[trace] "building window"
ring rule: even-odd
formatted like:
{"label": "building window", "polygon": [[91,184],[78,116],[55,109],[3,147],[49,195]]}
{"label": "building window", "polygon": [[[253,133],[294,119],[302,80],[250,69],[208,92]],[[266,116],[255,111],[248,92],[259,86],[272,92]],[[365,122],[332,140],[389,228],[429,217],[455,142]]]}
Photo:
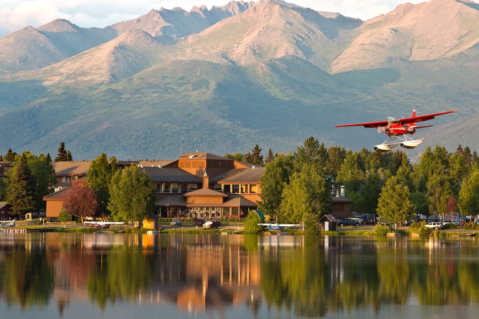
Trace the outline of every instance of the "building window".
{"label": "building window", "polygon": [[231,185],[227,184],[229,185],[224,185],[223,187],[224,193],[229,194],[231,193]]}
{"label": "building window", "polygon": [[69,177],[68,176],[64,176],[63,178],[62,176],[62,182],[67,183],[69,182]]}
{"label": "building window", "polygon": [[188,184],[188,190],[189,192],[194,191],[198,189],[198,185],[196,184]]}
{"label": "building window", "polygon": [[172,183],[171,186],[171,192],[173,193],[177,193],[179,192],[179,188],[178,183]]}
{"label": "building window", "polygon": [[248,184],[241,184],[241,193],[249,193],[248,188]]}
{"label": "building window", "polygon": [[169,183],[164,183],[163,186],[163,193],[170,193],[171,191],[171,184]]}
{"label": "building window", "polygon": [[214,186],[214,190],[217,191],[221,192],[222,190],[222,185],[220,184],[215,184]]}
{"label": "building window", "polygon": [[77,176],[73,176],[73,180],[78,180],[80,178]]}
{"label": "building window", "polygon": [[240,189],[240,185],[238,184],[233,184],[232,187],[232,192],[230,193],[234,194],[238,194]]}
{"label": "building window", "polygon": [[162,184],[156,184],[156,192],[158,193],[162,192]]}
{"label": "building window", "polygon": [[251,184],[250,187],[250,193],[257,193],[257,184]]}

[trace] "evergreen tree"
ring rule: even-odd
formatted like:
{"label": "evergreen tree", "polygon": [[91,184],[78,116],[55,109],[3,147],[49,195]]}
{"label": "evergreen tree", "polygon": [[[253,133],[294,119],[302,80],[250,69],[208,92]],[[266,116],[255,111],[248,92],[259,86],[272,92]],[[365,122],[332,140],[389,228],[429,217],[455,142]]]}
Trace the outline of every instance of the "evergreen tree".
{"label": "evergreen tree", "polygon": [[429,212],[434,213],[445,214],[447,201],[451,195],[453,195],[452,189],[451,185],[449,181],[445,176],[441,175],[433,175],[427,183],[428,197],[429,203]]}
{"label": "evergreen tree", "polygon": [[257,143],[252,150],[251,155],[251,164],[258,166],[264,166],[263,159],[263,155],[261,155],[261,153],[262,149],[260,148],[259,147]]}
{"label": "evergreen tree", "polygon": [[353,152],[354,151],[349,150],[339,172],[337,177],[337,181],[341,183],[345,186],[346,190],[346,196],[349,196],[349,192],[359,191],[364,179],[365,172],[363,172],[359,166],[358,154]]}
{"label": "evergreen tree", "polygon": [[92,161],[87,174],[88,179],[88,183],[92,189],[96,192],[99,205],[99,211],[102,216],[109,215],[107,208],[110,196],[109,187],[110,182],[112,177],[116,172],[118,170],[116,158],[114,157],[110,158],[109,162],[105,153],[104,153]]}
{"label": "evergreen tree", "polygon": [[397,183],[396,177],[393,176],[387,180],[386,184],[382,189],[378,202],[377,214],[381,217],[381,220],[396,224],[413,218],[415,208],[410,199],[410,193],[408,187]]}
{"label": "evergreen tree", "polygon": [[155,209],[156,194],[152,180],[147,174],[136,166],[130,166],[123,170],[118,170],[112,177],[110,185],[110,200],[107,207],[110,212],[117,220],[126,221],[136,221],[140,222],[151,215]]}
{"label": "evergreen tree", "polygon": [[49,163],[53,161],[52,160],[51,157],[49,153],[48,152],[46,158]]}
{"label": "evergreen tree", "polygon": [[65,147],[65,142],[61,142],[59,147],[57,156],[55,159],[56,162],[65,161],[73,161],[73,159],[70,150],[67,150]]}
{"label": "evergreen tree", "polygon": [[17,153],[12,151],[12,149],[8,149],[8,151],[4,158],[4,161],[8,162],[12,162],[14,161],[17,154]]}
{"label": "evergreen tree", "polygon": [[274,161],[274,157],[275,158],[271,149],[269,149],[267,158],[265,160],[265,164],[272,163],[270,162]]}
{"label": "evergreen tree", "polygon": [[329,161],[328,164],[328,173],[332,175],[334,179],[336,179],[346,157],[346,153],[347,153],[345,148],[340,146],[333,146],[328,149],[328,157]]}
{"label": "evergreen tree", "polygon": [[294,154],[295,164],[298,169],[302,169],[303,165],[307,165],[310,169],[314,166],[318,167],[321,171],[326,172],[327,168],[328,158],[328,151],[325,146],[324,143],[320,144],[318,140],[311,136],[304,141],[302,146],[298,147],[296,152]]}
{"label": "evergreen tree", "polygon": [[249,152],[244,155],[244,160],[246,163],[253,164],[254,160],[252,154]]}
{"label": "evergreen tree", "polygon": [[416,209],[416,212],[424,215],[429,216],[429,206],[430,204],[427,196],[422,192],[417,191],[411,194],[411,200],[414,205]]}
{"label": "evergreen tree", "polygon": [[0,201],[4,201],[6,200],[7,188],[8,187],[7,183],[4,178],[0,178]]}
{"label": "evergreen tree", "polygon": [[275,215],[279,213],[279,208],[281,204],[283,189],[289,182],[293,169],[293,160],[291,155],[278,154],[273,162],[267,164],[264,173],[260,178],[261,184],[261,201],[258,202],[259,207],[264,214]]}
{"label": "evergreen tree", "polygon": [[467,145],[464,149],[464,154],[463,152],[464,159],[464,163],[465,161],[466,166],[471,167],[472,163],[472,158],[470,149]]}
{"label": "evergreen tree", "polygon": [[35,208],[34,192],[35,186],[31,171],[28,165],[26,153],[24,152],[12,169],[9,170],[8,175],[8,185],[6,199],[8,203],[12,206],[12,214],[18,214],[32,212]]}
{"label": "evergreen tree", "polygon": [[3,155],[0,154],[0,162],[1,162],[5,161],[3,159]]}
{"label": "evergreen tree", "polygon": [[461,156],[463,156],[464,152],[464,151],[461,144],[459,144],[456,150],[455,154]]}

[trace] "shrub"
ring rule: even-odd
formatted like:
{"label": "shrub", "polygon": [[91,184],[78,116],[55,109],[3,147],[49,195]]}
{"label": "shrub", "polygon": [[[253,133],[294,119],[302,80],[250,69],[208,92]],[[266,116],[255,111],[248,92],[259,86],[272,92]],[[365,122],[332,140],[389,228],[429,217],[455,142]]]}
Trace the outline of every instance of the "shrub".
{"label": "shrub", "polygon": [[318,234],[319,232],[319,227],[317,218],[314,216],[309,216],[306,218],[305,225],[306,233],[309,234]]}
{"label": "shrub", "polygon": [[463,228],[464,229],[468,230],[472,230],[476,229],[476,227],[475,223],[466,223]]}
{"label": "shrub", "polygon": [[445,224],[443,227],[443,229],[457,229],[457,226],[453,224]]}
{"label": "shrub", "polygon": [[382,224],[377,224],[374,229],[374,231],[375,235],[384,236],[388,235],[386,234],[390,232],[391,232],[389,226],[381,225]]}
{"label": "shrub", "polygon": [[424,236],[428,236],[430,234],[431,230],[431,229],[426,227],[426,222],[424,221],[422,221],[419,230],[419,235]]}
{"label": "shrub", "polygon": [[419,229],[421,226],[422,222],[413,222],[412,224],[411,222],[410,228],[413,229]]}
{"label": "shrub", "polygon": [[251,213],[245,218],[244,227],[244,232],[247,234],[256,234],[262,231],[263,230],[262,226],[258,225],[258,224],[262,222],[262,219],[255,213]]}
{"label": "shrub", "polygon": [[72,216],[64,209],[62,209],[58,217],[58,221],[61,222],[68,222],[72,220]]}

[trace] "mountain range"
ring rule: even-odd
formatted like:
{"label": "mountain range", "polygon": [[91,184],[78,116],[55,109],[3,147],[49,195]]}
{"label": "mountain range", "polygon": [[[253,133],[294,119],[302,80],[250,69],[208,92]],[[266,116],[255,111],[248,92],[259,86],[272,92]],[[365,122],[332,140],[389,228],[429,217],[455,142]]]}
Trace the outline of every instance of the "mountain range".
{"label": "mountain range", "polygon": [[[134,20],[121,22],[105,28],[82,28],[64,20],[56,20],[36,29],[29,26],[0,39],[0,154],[8,149],[55,153],[60,142],[64,140],[76,159],[90,159],[103,152],[122,158],[174,158],[181,152],[200,150],[219,154],[250,150],[254,144],[280,152],[292,150],[311,134],[328,145],[339,144],[351,148],[372,147],[387,137],[364,128],[334,129],[337,124],[385,120],[388,116],[407,117],[415,108],[418,114],[455,109],[460,112],[435,119],[435,127],[416,133],[430,144],[440,143],[452,151],[460,144],[479,150],[479,142],[475,139],[478,104],[477,76],[479,69],[479,4],[465,0],[433,0],[415,5],[405,3],[388,13],[366,21],[347,17],[337,13],[320,12],[278,0],[264,0],[256,3],[232,2],[222,7],[194,7],[189,13],[181,8],[153,10]],[[419,146],[415,155],[425,147]]]}

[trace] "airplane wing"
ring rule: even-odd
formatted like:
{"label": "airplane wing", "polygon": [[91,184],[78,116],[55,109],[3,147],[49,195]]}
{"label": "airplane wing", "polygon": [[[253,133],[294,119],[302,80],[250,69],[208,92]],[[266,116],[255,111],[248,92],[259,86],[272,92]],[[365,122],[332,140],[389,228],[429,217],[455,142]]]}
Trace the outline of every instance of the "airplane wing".
{"label": "airplane wing", "polygon": [[334,126],[337,127],[344,127],[359,126],[363,126],[367,128],[375,128],[384,126],[388,125],[388,121],[382,121],[378,122],[360,123],[356,124],[338,125]]}
{"label": "airplane wing", "polygon": [[431,120],[435,118],[437,116],[452,113],[458,112],[455,110],[451,111],[444,112],[431,114],[413,117],[411,118],[402,119],[398,120],[398,123],[403,124],[416,123]]}

